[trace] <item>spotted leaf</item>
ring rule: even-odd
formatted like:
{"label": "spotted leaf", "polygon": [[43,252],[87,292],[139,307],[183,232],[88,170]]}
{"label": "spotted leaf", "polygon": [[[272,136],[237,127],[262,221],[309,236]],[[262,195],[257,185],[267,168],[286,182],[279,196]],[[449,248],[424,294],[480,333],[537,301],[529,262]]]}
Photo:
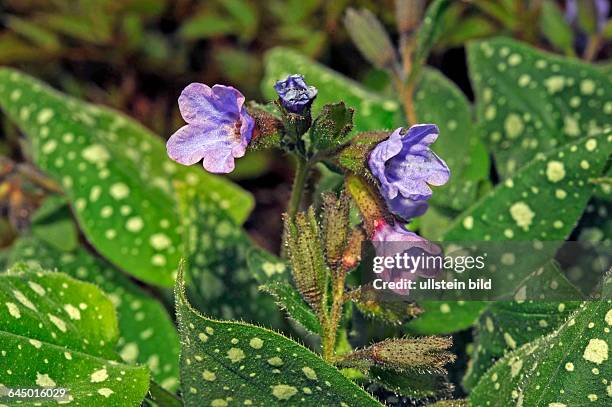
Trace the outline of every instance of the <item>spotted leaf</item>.
{"label": "spotted leaf", "polygon": [[301,345],[275,332],[245,323],[213,320],[197,312],[187,300],[182,272],[180,267],[176,289],[176,308],[182,345],[181,358],[181,380],[185,406],[276,405],[306,406],[317,405],[363,406],[382,406],[376,400],[330,365]]}
{"label": "spotted leaf", "polygon": [[290,74],[298,73],[303,74],[308,85],[317,86],[318,94],[313,105],[313,111],[317,112],[326,104],[342,101],[349,107],[355,108],[356,112],[354,119],[354,131],[376,130],[394,127],[397,123],[402,121],[401,105],[396,100],[368,90],[358,83],[306,57],[295,51],[284,48],[274,48],[266,54],[265,65],[265,76],[262,82],[262,92],[268,99],[277,99],[273,86],[276,81],[286,78]]}
{"label": "spotted leaf", "polygon": [[507,354],[494,365],[482,378],[470,394],[470,405],[475,407],[497,405],[552,406],[556,407],[567,406],[607,405],[612,392],[609,379],[612,374],[612,364],[609,360],[609,352],[612,341],[610,330],[612,323],[612,300],[586,302],[555,331],[545,336],[528,343]]}
{"label": "spotted leaf", "polygon": [[[82,405],[99,406],[119,405],[138,406],[147,392],[150,375],[145,367],[127,365],[119,362],[114,350],[118,335],[117,322],[112,302],[94,285],[75,280],[62,273],[44,271],[39,267],[18,264],[0,276],[0,375],[1,385],[10,388],[21,387],[62,387],[68,389],[69,395],[59,401],[75,401]],[[56,400],[44,405],[57,405]]]}
{"label": "spotted leaf", "polygon": [[440,135],[436,142],[432,145],[432,149],[443,158],[451,170],[452,175],[448,183],[440,187],[436,187],[431,202],[438,206],[449,207],[456,210],[466,209],[477,197],[479,183],[488,178],[489,172],[489,161],[488,154],[480,138],[480,133],[472,121],[471,107],[467,99],[455,85],[438,71],[431,69],[426,69],[423,74],[416,91],[415,98],[415,110],[420,123],[436,123],[440,131]]}
{"label": "spotted leaf", "polygon": [[278,281],[260,286],[260,290],[269,294],[275,299],[276,303],[281,309],[285,311],[290,318],[312,333],[320,335],[322,331],[318,317],[303,299],[299,292],[293,286],[288,283]]}
{"label": "spotted leaf", "polygon": [[94,283],[103,290],[116,308],[120,334],[116,349],[125,362],[148,365],[153,378],[164,387],[174,391],[178,386],[178,363],[179,347],[178,334],[173,323],[163,306],[139,288],[113,266],[99,258],[95,257],[82,247],[70,252],[62,252],[36,238],[20,238],[12,248],[9,262],[26,261],[35,261],[47,270],[60,270],[74,278]]}
{"label": "spotted leaf", "polygon": [[[507,352],[511,351],[539,337],[550,333],[566,320],[569,315],[580,306],[580,301],[552,301],[557,298],[566,300],[570,298],[579,298],[575,288],[567,281],[554,264],[550,262],[535,273],[532,278],[527,280],[526,288],[530,291],[535,289],[551,301],[493,301],[481,315],[476,326],[476,337],[474,349],[466,374],[463,379],[463,386],[467,389],[473,388],[484,373],[500,358]],[[546,289],[540,286],[541,282],[546,284]],[[534,294],[526,294],[531,298],[535,298]]]}
{"label": "spotted leaf", "polygon": [[505,178],[509,177],[539,153],[559,147],[580,137],[599,133],[609,125],[612,115],[612,85],[610,77],[591,65],[539,51],[510,39],[499,38],[472,43],[468,47],[468,60],[472,82],[475,88],[477,115],[487,141],[495,156],[498,172]]}
{"label": "spotted leaf", "polygon": [[169,160],[162,141],[142,126],[120,113],[104,107],[88,104],[60,93],[31,77],[8,68],[1,68],[0,73],[0,106],[25,134],[31,143],[35,163],[62,185],[74,211],[80,227],[91,244],[110,261],[135,277],[152,284],[167,286],[173,285],[173,272],[181,251],[178,216],[171,181],[178,179],[194,185],[207,184],[205,193],[238,222],[243,221],[252,206],[252,198],[236,186],[218,177],[206,173],[195,167],[183,167]]}
{"label": "spotted leaf", "polygon": [[249,269],[255,278],[259,283],[264,284],[274,281],[286,282],[290,280],[290,269],[286,262],[274,255],[264,250],[256,248],[252,248],[247,255],[247,262]]}
{"label": "spotted leaf", "polygon": [[[582,138],[550,152],[535,159],[503,183],[498,185],[488,194],[457,218],[444,235],[444,240],[460,242],[490,240],[530,240],[563,241],[568,237],[584,210],[594,190],[594,185],[588,180],[600,175],[612,150],[609,133]],[[469,327],[478,317],[487,304],[480,302],[444,302],[425,301],[420,303],[425,312],[409,326],[416,332],[430,334],[439,333],[448,333]],[[520,258],[525,276],[542,265],[547,260],[543,255]],[[506,286],[513,287],[513,282],[509,280]],[[500,286],[504,286],[503,280],[498,280]],[[502,276],[511,279],[518,276]]]}
{"label": "spotted leaf", "polygon": [[247,266],[247,253],[254,248],[247,234],[227,213],[218,210],[218,202],[207,196],[206,192],[209,187],[203,184],[193,186],[186,183],[175,183],[185,238],[185,248],[189,266],[188,275],[191,281],[189,288],[195,305],[215,317],[230,319],[240,318],[265,323],[269,326],[277,326],[280,321],[280,314],[270,297],[261,295],[257,288],[258,284]]}
{"label": "spotted leaf", "polygon": [[590,180],[600,176],[612,151],[612,131],[607,129],[606,133],[580,138],[546,154],[539,155],[510,178],[498,185],[490,193],[469,209],[453,223],[444,236],[444,240],[453,241],[506,240],[533,240],[562,241],[567,238],[585,209],[588,201],[593,193],[595,186]]}

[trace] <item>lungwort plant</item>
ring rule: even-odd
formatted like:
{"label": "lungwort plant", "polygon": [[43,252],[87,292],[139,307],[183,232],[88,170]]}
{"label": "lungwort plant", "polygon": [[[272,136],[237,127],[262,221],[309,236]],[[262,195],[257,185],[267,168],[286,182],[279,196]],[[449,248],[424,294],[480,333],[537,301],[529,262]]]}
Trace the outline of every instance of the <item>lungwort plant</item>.
{"label": "lungwort plant", "polygon": [[[503,37],[471,42],[466,47],[469,72],[475,95],[474,109],[464,94],[441,73],[424,65],[440,38],[440,22],[459,5],[435,0],[422,16],[422,1],[397,1],[398,48],[371,12],[351,10],[345,14],[348,32],[365,58],[391,78],[388,92],[375,92],[291,50],[276,47],[267,54],[262,92],[272,102],[258,105],[231,86],[190,83],[177,100],[184,123],[164,144],[150,131],[120,112],[70,97],[18,70],[0,67],[0,108],[25,136],[23,153],[38,169],[15,168],[10,180],[26,178],[47,196],[9,252],[1,253],[0,296],[0,405],[14,405],[16,388],[66,388],[63,397],[20,400],[22,405],[161,406],[380,406],[384,404],[563,407],[608,404],[612,393],[610,275],[601,285],[602,298],[586,301],[531,301],[518,294],[533,290],[548,294],[574,288],[552,258],[521,270],[525,284],[510,302],[412,300],[407,290],[396,290],[393,301],[384,301],[359,276],[367,265],[366,246],[383,255],[389,242],[402,242],[434,255],[442,250],[431,241],[533,241],[563,241],[572,236],[605,241],[609,235],[612,90],[608,68],[576,60],[572,45],[559,36],[546,37],[568,56],[564,58]],[[257,247],[243,227],[255,203],[250,193],[218,174],[232,173],[241,157],[266,148],[295,165],[293,184],[283,217],[282,245],[276,254]],[[473,2],[501,18],[511,2]],[[557,9],[544,31],[566,33]],[[455,361],[462,352],[470,358],[465,376]],[[474,332],[474,343],[466,349],[466,329]],[[14,197],[14,191],[0,188],[0,193]],[[461,380],[464,392],[452,392]]]}

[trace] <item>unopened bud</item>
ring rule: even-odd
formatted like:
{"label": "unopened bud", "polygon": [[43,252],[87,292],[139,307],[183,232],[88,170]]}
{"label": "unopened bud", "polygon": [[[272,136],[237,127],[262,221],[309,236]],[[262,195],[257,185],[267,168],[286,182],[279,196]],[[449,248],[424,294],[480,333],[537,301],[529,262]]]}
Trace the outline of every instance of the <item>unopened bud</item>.
{"label": "unopened bud", "polygon": [[396,51],[385,29],[376,16],[366,9],[358,10],[349,8],[346,13],[344,20],[344,24],[351,38],[363,56],[367,60],[375,66],[382,69],[393,70],[399,65]]}
{"label": "unopened bud", "polygon": [[447,373],[443,366],[455,360],[456,356],[450,352],[446,351],[452,344],[452,339],[448,337],[431,337],[392,339],[377,343],[367,348],[353,352],[346,357],[342,363],[350,366],[353,362],[354,366],[363,367],[369,365],[392,369],[398,371],[410,370],[435,374]]}

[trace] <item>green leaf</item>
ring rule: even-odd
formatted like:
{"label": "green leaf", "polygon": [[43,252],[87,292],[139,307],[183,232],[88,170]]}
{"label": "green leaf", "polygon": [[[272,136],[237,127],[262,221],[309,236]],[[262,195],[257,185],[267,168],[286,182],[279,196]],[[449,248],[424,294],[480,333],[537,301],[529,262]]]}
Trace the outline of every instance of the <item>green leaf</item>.
{"label": "green leaf", "polygon": [[270,253],[264,250],[256,248],[252,248],[247,255],[247,262],[249,269],[256,280],[261,284],[266,284],[273,281],[286,282],[290,280],[290,269],[285,261]]}
{"label": "green leaf", "polygon": [[57,51],[61,48],[61,44],[57,36],[52,32],[36,24],[24,19],[14,16],[8,16],[6,23],[10,29],[26,38],[46,51]]}
{"label": "green leaf", "polygon": [[183,400],[186,407],[208,405],[216,406],[243,405],[280,405],[284,403],[294,406],[329,405],[354,406],[382,406],[367,393],[313,353],[299,344],[270,330],[239,322],[219,321],[207,318],[192,308],[186,297],[182,271],[179,267],[176,290],[176,310],[183,347],[181,353],[181,381],[184,393]]}
{"label": "green leaf", "polygon": [[79,248],[71,252],[63,252],[36,238],[21,238],[15,244],[10,254],[9,264],[20,261],[35,262],[50,270],[60,270],[74,278],[94,283],[103,290],[116,308],[120,335],[117,341],[117,350],[125,362],[148,365],[153,379],[169,390],[175,390],[178,385],[178,362],[179,348],[178,335],[171,319],[163,306],[108,263],[92,255],[83,248]]}
{"label": "green leaf", "polygon": [[209,14],[203,14],[190,17],[183,22],[178,32],[181,38],[189,40],[198,39],[202,39],[231,33],[236,30],[236,22],[217,15]]}
{"label": "green leaf", "polygon": [[[587,180],[600,174],[612,149],[609,136],[604,134],[578,140],[533,161],[497,187],[460,216],[445,234],[444,241],[513,240],[538,240],[563,241],[570,233],[584,210],[593,192],[593,186]],[[425,334],[449,333],[469,327],[485,307],[485,303],[476,301],[463,303],[426,301],[418,304],[424,308],[424,313],[408,325],[410,331]],[[522,271],[529,273],[542,264],[531,264]]]}
{"label": "green leaf", "polygon": [[427,9],[423,17],[423,21],[416,34],[417,44],[414,56],[415,62],[418,67],[424,65],[430,51],[437,41],[442,31],[442,26],[441,21],[450,3],[450,0],[434,0]]}
{"label": "green leaf", "polygon": [[276,99],[277,96],[273,88],[276,81],[286,78],[290,74],[299,73],[303,75],[308,84],[318,88],[318,95],[313,105],[313,112],[317,112],[326,104],[342,101],[349,107],[355,108],[355,121],[354,130],[358,132],[362,131],[394,128],[398,123],[403,123],[401,105],[395,100],[370,91],[358,83],[294,51],[284,48],[275,48],[267,53],[265,60],[265,74],[262,84],[262,92],[268,99]]}
{"label": "green leaf", "polygon": [[471,327],[481,313],[486,308],[487,303],[483,301],[423,301],[418,304],[423,309],[423,313],[417,318],[409,322],[406,326],[406,330],[411,333],[424,335],[443,334],[447,334],[460,331]]}
{"label": "green leaf", "polygon": [[[506,353],[554,330],[580,305],[580,301],[531,301],[517,302],[500,301],[492,302],[480,317],[477,326],[477,334],[474,353],[471,358],[468,370],[463,379],[463,386],[467,389],[472,389],[478,382],[481,376],[500,358]],[[546,292],[545,298],[554,300],[554,294],[559,296],[555,298],[579,298],[576,291],[552,262],[543,267],[541,273],[535,273],[532,278],[527,281],[526,289],[542,293]],[[535,293],[525,294],[530,298],[536,298]],[[558,284],[551,290],[551,284],[554,280]]]}
{"label": "green leaf", "polygon": [[193,298],[199,308],[214,316],[229,319],[243,318],[252,321],[264,322],[272,326],[276,326],[280,318],[273,301],[259,293],[254,277],[248,269],[246,259],[247,253],[254,247],[245,231],[226,213],[219,209],[219,203],[207,196],[208,185],[200,184],[193,186],[186,183],[176,183],[175,187],[177,192],[185,239],[185,254],[189,262],[188,274],[191,280],[190,288],[193,294]]}
{"label": "green leaf", "polygon": [[172,285],[174,268],[178,262],[182,242],[177,231],[179,220],[171,180],[184,180],[192,185],[208,185],[205,194],[219,203],[221,210],[227,210],[239,223],[244,220],[252,207],[252,198],[238,187],[218,177],[206,173],[195,167],[183,167],[173,162],[167,157],[163,143],[148,130],[120,113],[107,108],[87,104],[57,92],[35,79],[11,69],[1,68],[0,73],[0,106],[28,137],[32,145],[35,163],[63,186],[81,229],[89,241],[102,255],[127,272],[148,283],[167,286]]}
{"label": "green leaf", "polygon": [[371,368],[368,373],[368,377],[385,388],[398,394],[414,399],[437,398],[451,396],[454,386],[450,384],[445,376],[436,374],[413,372],[406,372],[400,373],[388,370],[377,368]]}
{"label": "green leaf", "polygon": [[344,25],[351,39],[364,58],[373,65],[380,69],[386,69],[391,73],[395,71],[399,66],[397,52],[383,24],[377,19],[376,15],[367,9],[356,10],[352,8],[348,8],[345,14]]}
{"label": "green leaf", "polygon": [[37,267],[19,264],[0,276],[0,341],[2,345],[2,356],[0,362],[2,385],[8,387],[61,387],[69,389],[70,399],[93,406],[123,405],[135,406],[140,404],[148,390],[149,374],[145,367],[126,365],[117,361],[114,350],[118,335],[117,322],[111,301],[94,285],[75,280],[61,273],[48,273]]}
{"label": "green leaf", "polygon": [[314,121],[309,136],[312,147],[315,152],[321,151],[334,150],[341,146],[347,135],[352,130],[353,124],[353,109],[347,106],[342,102],[324,105],[319,115]]}
{"label": "green leaf", "polygon": [[587,181],[601,174],[612,151],[611,133],[609,129],[605,134],[584,137],[567,144],[560,148],[539,156],[493,190],[459,217],[445,234],[444,240],[451,241],[508,240],[532,240],[563,241],[568,237],[584,210],[594,190],[594,185]]}
{"label": "green leaf", "polygon": [[480,138],[480,133],[472,123],[472,114],[470,105],[464,94],[449,80],[435,69],[428,69],[424,71],[415,93],[415,109],[419,121],[423,123],[434,123],[440,128],[440,135],[432,147],[437,154],[444,159],[451,170],[451,176],[449,181],[446,185],[436,188],[431,201],[436,205],[448,207],[457,210],[464,209],[476,200],[479,183],[489,177],[489,161],[488,154]]}
{"label": "green leaf", "polygon": [[496,363],[483,377],[470,394],[470,405],[475,407],[492,405],[563,406],[606,405],[609,398],[610,386],[608,379],[612,374],[612,365],[609,361],[609,350],[612,345],[612,337],[610,333],[612,300],[586,302],[558,329],[546,336],[536,339],[509,353]]}
{"label": "green leaf", "polygon": [[54,195],[46,198],[40,208],[32,215],[31,222],[31,226],[32,234],[52,246],[62,251],[70,251],[75,249],[78,245],[78,231],[72,219],[70,209],[67,204],[66,200],[62,197]]}
{"label": "green leaf", "polygon": [[555,48],[569,55],[573,55],[574,39],[574,35],[572,29],[566,21],[564,16],[559,7],[554,1],[547,0],[542,3],[542,10],[540,16],[540,22],[542,33]]}
{"label": "green leaf", "polygon": [[312,333],[320,335],[322,331],[320,324],[319,319],[308,305],[302,298],[300,294],[291,284],[278,281],[272,283],[260,286],[260,290],[269,294],[274,297],[277,305],[293,320]]}
{"label": "green leaf", "polygon": [[609,125],[612,112],[612,84],[609,76],[604,75],[594,66],[539,51],[510,39],[499,38],[473,43],[468,46],[468,59],[472,81],[475,89],[478,120],[496,160],[497,169],[503,178],[508,177],[538,154],[561,146],[582,136],[598,134]]}

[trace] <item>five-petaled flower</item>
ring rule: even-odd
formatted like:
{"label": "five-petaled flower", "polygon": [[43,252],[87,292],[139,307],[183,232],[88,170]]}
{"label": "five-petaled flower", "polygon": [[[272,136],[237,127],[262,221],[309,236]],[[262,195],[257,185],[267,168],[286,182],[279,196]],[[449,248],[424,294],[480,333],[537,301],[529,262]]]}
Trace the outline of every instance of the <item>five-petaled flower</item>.
{"label": "five-petaled flower", "polygon": [[239,91],[232,87],[221,85],[208,86],[200,83],[192,83],[185,88],[179,98],[179,106],[182,117],[188,123],[172,135],[167,143],[167,151],[170,158],[184,165],[191,165],[201,160],[205,169],[213,173],[229,173],[235,168],[234,158],[242,157],[245,153],[247,146],[251,140],[255,124],[254,120],[248,113],[244,105],[246,99]]}
{"label": "five-petaled flower", "polygon": [[371,152],[368,160],[369,168],[378,181],[380,191],[384,198],[390,211],[401,218],[408,220],[425,213],[428,207],[427,201],[433,193],[429,185],[439,186],[445,184],[451,175],[447,164],[428,147],[437,139],[439,132],[437,126],[430,124],[419,124],[411,127],[406,131],[399,127],[386,140],[379,143]]}
{"label": "five-petaled flower", "polygon": [[303,75],[293,74],[295,75],[290,75],[284,80],[277,81],[274,87],[280,99],[282,106],[290,112],[299,114],[301,113],[312,104],[317,95],[317,89],[313,86],[308,86],[305,81]]}

